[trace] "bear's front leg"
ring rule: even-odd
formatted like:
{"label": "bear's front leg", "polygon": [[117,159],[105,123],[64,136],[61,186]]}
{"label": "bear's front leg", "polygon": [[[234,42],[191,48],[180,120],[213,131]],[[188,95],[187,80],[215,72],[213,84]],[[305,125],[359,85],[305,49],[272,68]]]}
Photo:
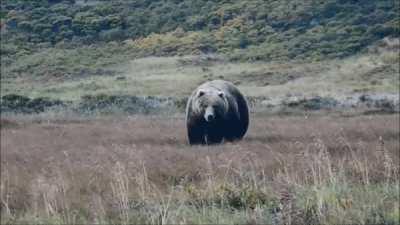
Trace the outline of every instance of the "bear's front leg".
{"label": "bear's front leg", "polygon": [[212,127],[208,127],[205,132],[206,134],[206,142],[208,145],[213,144],[218,144],[222,143],[224,136],[223,137],[224,132],[222,128],[219,126],[210,126]]}
{"label": "bear's front leg", "polygon": [[233,142],[242,138],[243,134],[241,125],[242,125],[240,120],[234,117],[229,120],[226,121],[224,127],[226,127],[226,131],[224,134],[224,139],[228,142]]}
{"label": "bear's front leg", "polygon": [[207,145],[218,144],[222,143],[223,137],[222,135],[216,134],[212,135],[208,134],[207,136],[206,134],[206,143]]}
{"label": "bear's front leg", "polygon": [[196,145],[200,144],[204,145],[206,144],[206,140],[204,132],[204,131],[205,130],[200,127],[192,125],[193,126],[188,125],[188,134],[189,144],[192,145]]}

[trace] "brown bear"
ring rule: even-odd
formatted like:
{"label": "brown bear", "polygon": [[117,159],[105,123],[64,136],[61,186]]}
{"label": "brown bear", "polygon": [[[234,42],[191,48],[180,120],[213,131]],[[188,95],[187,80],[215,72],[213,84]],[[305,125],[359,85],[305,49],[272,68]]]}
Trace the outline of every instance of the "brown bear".
{"label": "brown bear", "polygon": [[244,136],[247,131],[249,123],[249,111],[246,99],[232,83],[221,80],[214,80],[202,84],[191,95],[188,100],[186,108],[186,122],[189,142],[191,145],[198,144],[215,144],[220,143],[224,140],[229,141],[239,140]]}

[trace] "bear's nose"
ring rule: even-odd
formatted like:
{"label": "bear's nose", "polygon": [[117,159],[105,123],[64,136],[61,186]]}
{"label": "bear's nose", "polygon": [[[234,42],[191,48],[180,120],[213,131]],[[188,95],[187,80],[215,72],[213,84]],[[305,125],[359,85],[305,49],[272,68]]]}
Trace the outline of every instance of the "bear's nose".
{"label": "bear's nose", "polygon": [[214,120],[214,116],[210,114],[210,115],[207,116],[207,121],[211,121]]}

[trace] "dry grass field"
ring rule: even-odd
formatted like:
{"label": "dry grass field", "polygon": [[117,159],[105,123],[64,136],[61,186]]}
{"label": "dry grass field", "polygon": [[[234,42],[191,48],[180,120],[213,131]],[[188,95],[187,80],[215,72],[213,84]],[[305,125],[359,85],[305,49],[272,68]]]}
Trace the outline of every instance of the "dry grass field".
{"label": "dry grass field", "polygon": [[344,117],[333,115],[288,116],[284,117],[253,115],[249,131],[245,139],[239,142],[212,146],[191,146],[187,144],[184,120],[182,116],[133,116],[124,118],[62,119],[47,120],[21,117],[1,118],[1,223],[72,224],[225,224],[399,224],[399,208],[399,114]]}

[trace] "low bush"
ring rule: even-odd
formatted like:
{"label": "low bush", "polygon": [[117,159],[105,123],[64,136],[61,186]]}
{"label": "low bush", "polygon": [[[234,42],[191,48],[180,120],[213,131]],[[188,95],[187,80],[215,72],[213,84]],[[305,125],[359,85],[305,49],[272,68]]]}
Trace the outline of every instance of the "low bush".
{"label": "low bush", "polygon": [[2,96],[0,104],[0,112],[27,113],[36,113],[43,112],[50,109],[54,107],[65,107],[66,105],[65,103],[59,100],[54,100],[47,98],[35,98],[31,99],[31,98],[19,95],[11,94]]}

